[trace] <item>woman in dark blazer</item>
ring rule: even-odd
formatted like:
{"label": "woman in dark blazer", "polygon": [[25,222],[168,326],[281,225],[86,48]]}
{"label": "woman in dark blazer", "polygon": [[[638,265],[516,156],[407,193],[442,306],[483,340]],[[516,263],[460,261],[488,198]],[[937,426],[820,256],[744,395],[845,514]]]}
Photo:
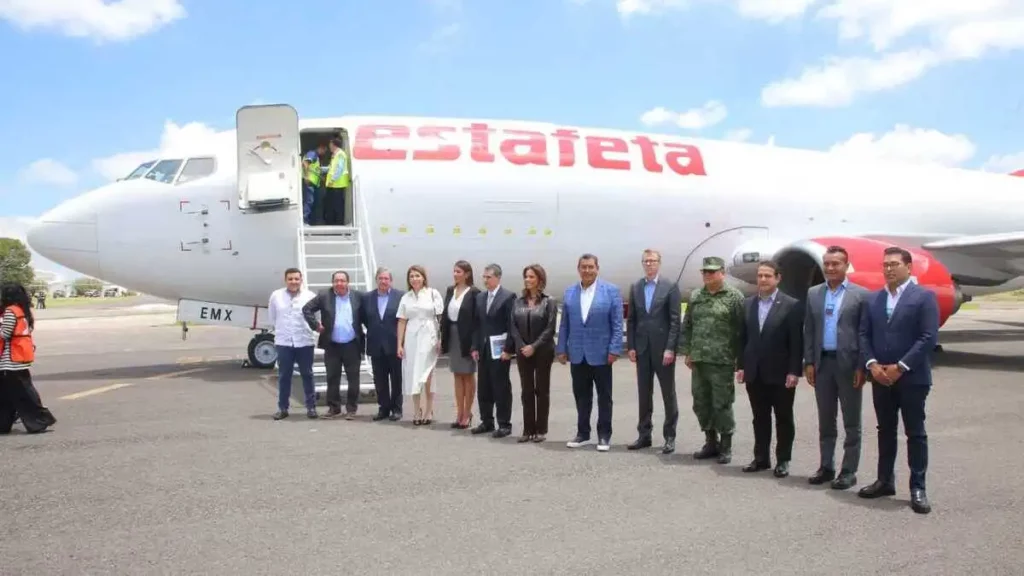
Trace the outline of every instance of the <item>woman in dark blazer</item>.
{"label": "woman in dark blazer", "polygon": [[466,261],[462,260],[455,263],[453,271],[454,284],[448,287],[445,295],[442,315],[441,338],[442,354],[448,354],[449,365],[454,377],[455,398],[457,411],[456,420],[451,424],[451,428],[466,429],[470,427],[472,419],[472,409],[475,398],[476,386],[475,376],[477,368],[471,354],[472,335],[476,321],[474,301],[480,290],[474,286],[472,266]]}
{"label": "woman in dark blazer", "polygon": [[553,298],[543,292],[546,286],[546,272],[540,264],[530,264],[523,269],[524,288],[522,294],[515,300],[503,357],[516,356],[522,388],[523,422],[523,433],[518,442],[543,442],[546,438],[550,405],[550,376],[555,353],[554,337],[557,317],[557,306]]}

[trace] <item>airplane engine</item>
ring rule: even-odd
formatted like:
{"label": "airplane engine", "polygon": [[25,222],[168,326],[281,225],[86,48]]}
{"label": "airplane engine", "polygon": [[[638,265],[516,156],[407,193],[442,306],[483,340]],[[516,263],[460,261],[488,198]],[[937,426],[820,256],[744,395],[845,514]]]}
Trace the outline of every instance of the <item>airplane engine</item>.
{"label": "airplane engine", "polygon": [[[823,257],[829,245],[840,245],[848,252],[850,259],[848,279],[870,290],[878,290],[886,286],[881,266],[884,250],[895,244],[863,238],[825,237],[798,241],[787,244],[775,251],[773,259],[781,268],[782,278],[779,289],[803,301],[810,287],[824,281],[823,270]],[[946,267],[926,250],[914,247],[902,246],[912,254],[912,275],[920,286],[928,288],[936,294],[940,313],[940,326],[958,311],[964,300],[963,294]]]}

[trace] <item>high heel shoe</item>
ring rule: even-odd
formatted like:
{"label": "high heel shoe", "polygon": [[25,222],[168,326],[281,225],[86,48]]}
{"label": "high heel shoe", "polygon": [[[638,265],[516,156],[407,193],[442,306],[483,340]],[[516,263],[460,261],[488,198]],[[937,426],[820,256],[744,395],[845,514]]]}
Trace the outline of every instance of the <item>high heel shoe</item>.
{"label": "high heel shoe", "polygon": [[433,413],[431,412],[430,416],[425,418],[421,420],[421,425],[428,426],[432,424],[433,420]]}

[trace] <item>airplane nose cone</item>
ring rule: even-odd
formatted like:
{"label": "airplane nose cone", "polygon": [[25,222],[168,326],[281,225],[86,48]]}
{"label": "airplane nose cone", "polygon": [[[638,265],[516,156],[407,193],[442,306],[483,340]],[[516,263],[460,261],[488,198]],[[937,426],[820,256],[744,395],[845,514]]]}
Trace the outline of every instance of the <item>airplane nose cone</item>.
{"label": "airplane nose cone", "polygon": [[100,276],[99,245],[97,227],[97,213],[80,199],[74,199],[61,204],[41,217],[28,231],[26,235],[27,242],[33,251],[52,261],[82,273],[94,276]]}

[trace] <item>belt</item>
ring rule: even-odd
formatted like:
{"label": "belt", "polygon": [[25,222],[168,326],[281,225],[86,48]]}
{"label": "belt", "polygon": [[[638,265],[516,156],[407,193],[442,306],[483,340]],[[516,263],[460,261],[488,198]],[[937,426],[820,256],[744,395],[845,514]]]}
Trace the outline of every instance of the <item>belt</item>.
{"label": "belt", "polygon": [[822,350],[821,352],[821,356],[824,357],[837,357],[837,351],[833,350]]}

